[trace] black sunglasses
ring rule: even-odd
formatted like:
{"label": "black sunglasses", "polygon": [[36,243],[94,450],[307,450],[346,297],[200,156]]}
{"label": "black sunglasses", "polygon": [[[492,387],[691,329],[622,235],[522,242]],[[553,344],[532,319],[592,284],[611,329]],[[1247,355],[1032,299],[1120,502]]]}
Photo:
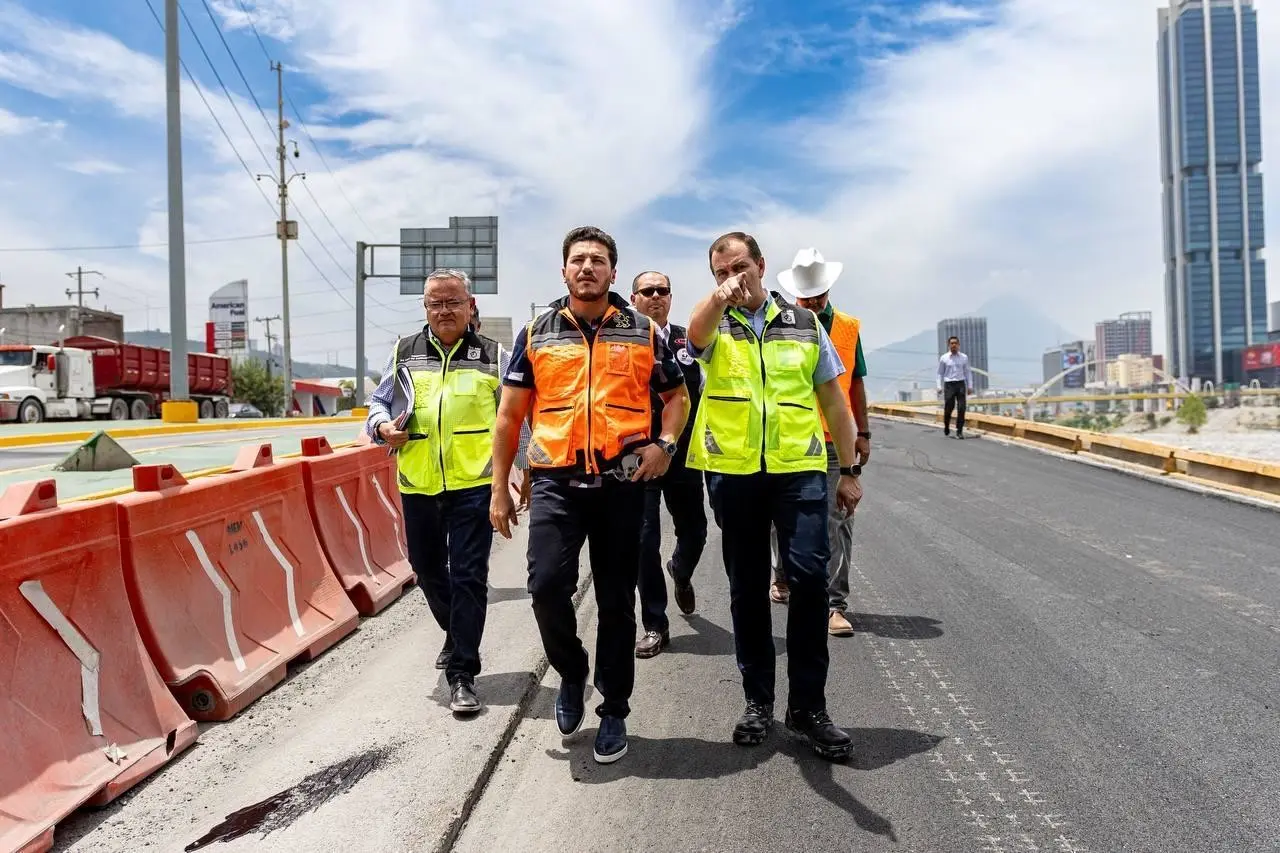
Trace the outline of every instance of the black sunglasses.
{"label": "black sunglasses", "polygon": [[671,292],[670,287],[657,287],[646,287],[640,289],[636,292],[648,298],[652,298],[656,296],[669,296]]}

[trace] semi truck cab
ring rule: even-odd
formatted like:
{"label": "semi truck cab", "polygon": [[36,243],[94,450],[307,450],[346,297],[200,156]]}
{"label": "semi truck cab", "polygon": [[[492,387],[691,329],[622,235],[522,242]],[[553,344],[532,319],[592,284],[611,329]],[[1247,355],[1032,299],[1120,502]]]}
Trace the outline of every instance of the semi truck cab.
{"label": "semi truck cab", "polygon": [[0,421],[16,421],[35,424],[46,419],[76,419],[92,417],[92,402],[95,396],[92,354],[86,350],[34,345],[10,345],[0,347]]}

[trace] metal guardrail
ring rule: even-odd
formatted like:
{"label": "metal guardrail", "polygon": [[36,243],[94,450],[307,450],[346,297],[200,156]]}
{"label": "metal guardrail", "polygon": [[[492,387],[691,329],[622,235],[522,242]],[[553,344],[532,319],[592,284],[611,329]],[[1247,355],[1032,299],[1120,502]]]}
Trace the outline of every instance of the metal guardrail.
{"label": "metal guardrail", "polygon": [[[1280,498],[1280,464],[1178,448],[1126,436],[1120,436],[1014,418],[976,413],[966,413],[966,424],[1010,439],[1045,445],[1069,454],[1087,454],[1148,468],[1163,475],[1207,481],[1233,489],[1259,493],[1271,499]],[[891,404],[872,404],[869,408],[871,415],[922,422],[942,423],[943,413],[907,405]]]}
{"label": "metal guardrail", "polygon": [[[1179,391],[1165,392],[1134,392],[1115,394],[1084,394],[1078,395],[1044,396],[1034,398],[1033,404],[1151,400],[1167,400],[1182,399],[1196,394]],[[993,397],[987,398],[971,396],[966,401],[967,407],[1011,405],[1023,406],[1027,404],[1027,397]],[[1242,388],[1231,392],[1216,391],[1207,396],[1221,397],[1229,393],[1233,395],[1238,394],[1242,397],[1280,397],[1280,389],[1268,388]],[[941,405],[940,400],[916,400],[878,403],[874,405],[886,405],[912,407],[925,407]]]}

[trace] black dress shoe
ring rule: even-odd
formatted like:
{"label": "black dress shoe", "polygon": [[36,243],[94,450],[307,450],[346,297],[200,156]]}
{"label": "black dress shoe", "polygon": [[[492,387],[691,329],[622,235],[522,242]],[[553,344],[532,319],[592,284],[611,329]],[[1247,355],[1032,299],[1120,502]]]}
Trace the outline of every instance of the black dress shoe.
{"label": "black dress shoe", "polygon": [[452,686],[450,708],[454,713],[467,715],[479,712],[482,706],[476,695],[472,684],[464,680],[460,680]]}
{"label": "black dress shoe", "polygon": [[668,574],[672,577],[674,589],[674,598],[681,612],[686,615],[694,613],[696,607],[696,596],[691,581],[680,581],[676,579],[670,561],[666,567]]}
{"label": "black dress shoe", "polygon": [[757,745],[763,742],[774,722],[773,717],[774,710],[771,704],[748,702],[743,715],[734,727],[733,734],[734,743],[740,745]]}
{"label": "black dress shoe", "polygon": [[436,659],[435,668],[439,670],[443,670],[447,668],[452,655],[452,647],[446,645],[439,653]]}
{"label": "black dress shoe", "polygon": [[844,761],[852,754],[853,748],[852,740],[848,733],[834,724],[825,710],[817,711],[794,711],[789,709],[786,714],[785,722],[789,729],[802,735],[808,740],[811,747],[820,757],[832,761]]}
{"label": "black dress shoe", "polygon": [[563,681],[555,705],[555,716],[558,729],[563,737],[568,737],[574,734],[581,728],[585,714],[585,698],[586,684]]}
{"label": "black dress shoe", "polygon": [[661,652],[670,642],[668,632],[647,631],[636,645],[635,654],[636,658],[652,658]]}

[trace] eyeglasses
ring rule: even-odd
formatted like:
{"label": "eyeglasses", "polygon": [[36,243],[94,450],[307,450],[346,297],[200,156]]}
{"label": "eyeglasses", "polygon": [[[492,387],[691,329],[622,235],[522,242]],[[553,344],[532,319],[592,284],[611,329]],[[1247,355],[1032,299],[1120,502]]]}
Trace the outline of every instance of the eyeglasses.
{"label": "eyeglasses", "polygon": [[665,297],[671,295],[671,289],[668,287],[648,287],[637,290],[638,293],[648,298],[652,298],[656,296],[661,297]]}
{"label": "eyeglasses", "polygon": [[435,313],[450,312],[456,311],[468,304],[465,300],[435,301],[425,302],[424,304],[428,311]]}

